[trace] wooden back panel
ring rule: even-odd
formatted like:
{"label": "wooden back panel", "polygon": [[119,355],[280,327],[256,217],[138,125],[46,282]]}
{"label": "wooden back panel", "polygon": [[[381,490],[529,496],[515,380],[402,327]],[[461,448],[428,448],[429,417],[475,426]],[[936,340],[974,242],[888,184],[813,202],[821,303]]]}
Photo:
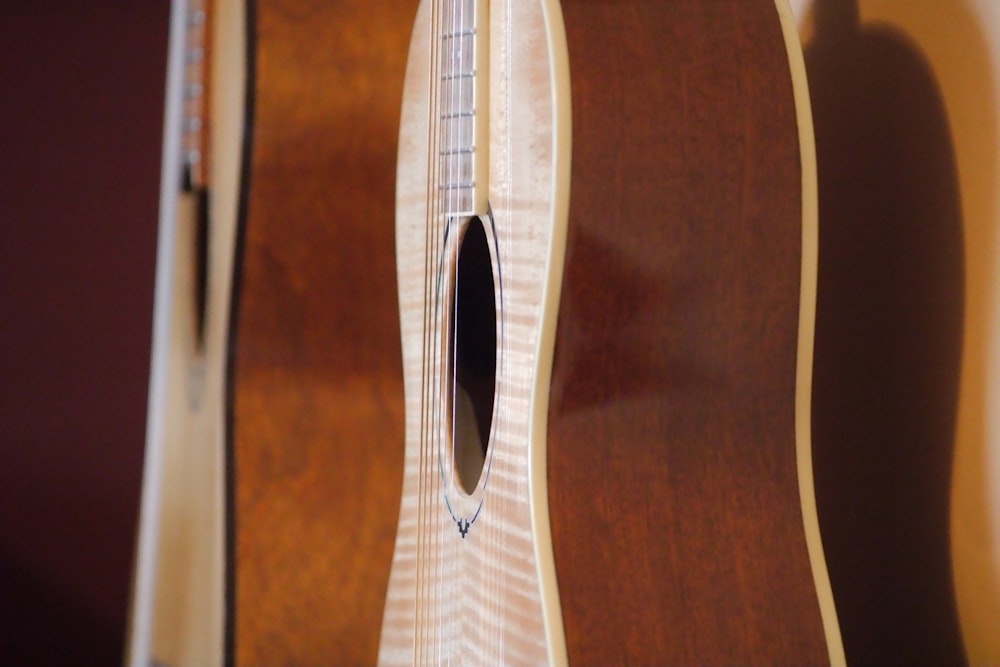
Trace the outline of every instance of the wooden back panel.
{"label": "wooden back panel", "polygon": [[230,665],[335,665],[374,663],[399,499],[402,462],[402,396],[393,240],[394,165],[405,51],[416,3],[328,2],[260,0],[250,13],[254,44],[252,138],[246,222],[242,230],[232,348],[230,474]]}
{"label": "wooden back panel", "polygon": [[797,468],[796,404],[803,396],[796,380],[800,304],[803,269],[803,177],[815,177],[800,159],[799,133],[788,57],[774,1],[633,3],[563,1],[573,92],[573,159],[569,233],[549,411],[549,499],[555,557],[570,664],[821,664],[838,652],[829,650],[806,542]]}

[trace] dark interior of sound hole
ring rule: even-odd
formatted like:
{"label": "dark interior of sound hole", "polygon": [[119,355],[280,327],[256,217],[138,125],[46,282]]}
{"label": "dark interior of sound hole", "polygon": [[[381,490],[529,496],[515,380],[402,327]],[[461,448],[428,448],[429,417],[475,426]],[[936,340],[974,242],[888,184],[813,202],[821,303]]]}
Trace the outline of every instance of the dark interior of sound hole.
{"label": "dark interior of sound hole", "polygon": [[496,382],[497,319],[495,302],[494,275],[487,237],[482,222],[474,217],[469,223],[460,247],[456,278],[456,306],[452,312],[453,347],[451,351],[454,366],[455,390],[453,394],[453,442],[456,468],[463,490],[471,494],[475,489],[483,470],[492,425]]}
{"label": "dark interior of sound hole", "polygon": [[200,350],[204,344],[207,310],[208,271],[209,207],[209,193],[205,187],[195,187],[192,183],[190,168],[185,167],[182,178],[182,190],[194,197],[194,228],[193,232],[194,244],[193,253],[194,259],[193,304],[194,302],[195,341],[196,347]]}
{"label": "dark interior of sound hole", "polygon": [[208,271],[209,199],[208,190],[200,189],[197,193],[197,205],[195,239],[195,277],[194,286],[195,292],[194,299],[196,311],[195,316],[196,335],[197,347],[202,348],[204,344],[208,302]]}

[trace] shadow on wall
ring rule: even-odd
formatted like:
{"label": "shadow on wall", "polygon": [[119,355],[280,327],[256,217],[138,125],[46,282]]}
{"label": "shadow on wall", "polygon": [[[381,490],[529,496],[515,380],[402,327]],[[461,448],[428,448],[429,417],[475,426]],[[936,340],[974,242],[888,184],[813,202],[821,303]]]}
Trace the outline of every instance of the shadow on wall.
{"label": "shadow on wall", "polygon": [[927,63],[916,46],[889,27],[861,27],[856,0],[816,0],[813,9],[814,36],[805,49],[816,131],[820,204],[820,256],[813,415],[816,494],[825,550],[849,664],[960,664],[965,662],[952,583],[949,538],[949,506],[963,340],[964,294],[963,224],[955,154],[941,92]]}

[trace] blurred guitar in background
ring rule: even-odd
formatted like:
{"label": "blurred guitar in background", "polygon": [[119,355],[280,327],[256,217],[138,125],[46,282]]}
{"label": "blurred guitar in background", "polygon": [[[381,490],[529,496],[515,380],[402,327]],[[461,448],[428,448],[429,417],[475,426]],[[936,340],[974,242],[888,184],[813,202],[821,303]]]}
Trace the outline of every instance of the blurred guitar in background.
{"label": "blurred guitar in background", "polygon": [[392,237],[393,171],[406,40],[415,8],[394,2],[391,9],[362,1],[334,3],[224,0],[201,2],[174,2],[165,140],[153,360],[144,485],[128,657],[129,665],[361,664],[373,662],[391,553],[401,471],[402,403]]}

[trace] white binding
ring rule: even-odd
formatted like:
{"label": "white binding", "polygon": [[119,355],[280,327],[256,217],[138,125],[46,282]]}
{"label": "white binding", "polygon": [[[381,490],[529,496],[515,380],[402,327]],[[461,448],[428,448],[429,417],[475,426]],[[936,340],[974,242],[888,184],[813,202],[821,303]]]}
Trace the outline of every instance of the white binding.
{"label": "white binding", "polygon": [[816,308],[818,253],[818,193],[815,138],[806,70],[796,24],[787,0],[774,0],[779,18],[787,51],[798,124],[800,157],[802,173],[802,248],[796,394],[796,453],[800,500],[804,530],[831,666],[843,666],[846,661],[839,624],[823,548],[816,504],[812,459],[811,404]]}
{"label": "white binding", "polygon": [[550,78],[553,95],[553,192],[547,266],[544,278],[542,312],[535,355],[536,365],[530,403],[532,411],[529,417],[529,502],[542,607],[550,665],[561,667],[568,664],[568,660],[555,567],[549,516],[547,482],[547,421],[556,329],[563,276],[570,196],[572,144],[572,120],[569,57],[561,6],[558,0],[541,0],[549,47]]}

